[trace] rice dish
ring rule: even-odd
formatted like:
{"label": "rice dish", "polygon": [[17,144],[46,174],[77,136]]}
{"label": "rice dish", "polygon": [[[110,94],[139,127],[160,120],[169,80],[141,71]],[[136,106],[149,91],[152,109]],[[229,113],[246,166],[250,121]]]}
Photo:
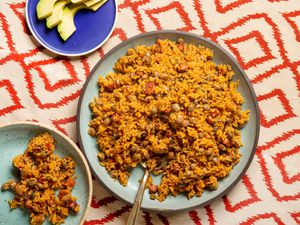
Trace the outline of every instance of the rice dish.
{"label": "rice dish", "polygon": [[[131,169],[144,162],[152,175],[162,175],[160,184],[153,184],[150,177],[148,184],[151,198],[163,201],[170,193],[174,196],[184,192],[189,199],[195,196],[201,196],[204,190],[215,190],[218,186],[218,180],[226,177],[239,161],[241,155],[239,149],[242,145],[240,130],[249,119],[249,110],[242,111],[243,98],[237,90],[238,82],[232,80],[234,73],[229,65],[220,64],[216,65],[213,61],[213,50],[200,45],[189,44],[180,39],[176,42],[169,40],[162,40],[158,39],[155,44],[148,46],[137,46],[128,50],[126,55],[119,58],[114,66],[114,72],[108,73],[104,79],[101,75],[98,80],[99,90],[99,95],[89,104],[93,117],[89,125],[89,134],[95,137],[99,150],[98,157],[101,165],[106,168],[112,178],[117,179],[123,186],[127,184]],[[168,161],[161,169],[162,161]]]}
{"label": "rice dish", "polygon": [[35,137],[30,140],[24,154],[16,156],[13,160],[13,166],[17,169],[20,176],[20,181],[10,180],[2,185],[2,191],[11,190],[15,195],[14,199],[9,201],[10,209],[21,208],[29,209],[30,223],[32,225],[38,225],[43,224],[47,216],[51,224],[59,224],[64,223],[65,218],[69,215],[70,211],[74,213],[78,213],[80,208],[76,201],[76,197],[70,193],[75,185],[75,169],[76,165],[74,160],[69,156],[61,158],[53,153],[55,149],[55,142],[53,138],[49,133],[45,132]]}

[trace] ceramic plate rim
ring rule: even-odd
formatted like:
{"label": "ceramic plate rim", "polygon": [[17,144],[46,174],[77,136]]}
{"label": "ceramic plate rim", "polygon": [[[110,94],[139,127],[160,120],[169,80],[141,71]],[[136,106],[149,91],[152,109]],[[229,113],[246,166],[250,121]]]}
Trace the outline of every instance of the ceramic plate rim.
{"label": "ceramic plate rim", "polygon": [[225,189],[217,195],[210,199],[204,202],[197,205],[179,209],[171,209],[151,208],[147,208],[141,207],[143,211],[160,212],[165,212],[170,213],[191,210],[197,207],[203,206],[207,205],[226,194],[232,189],[247,171],[252,161],[255,154],[257,148],[260,130],[260,124],[259,109],[256,95],[252,85],[248,77],[242,68],[232,55],[226,50],[216,43],[202,36],[196,34],[183,31],[173,30],[160,30],[156,31],[152,31],[139,34],[132,37],[123,42],[120,43],[114,47],[99,60],[90,73],[83,86],[78,103],[77,112],[76,125],[77,135],[80,147],[85,155],[90,166],[92,172],[98,181],[104,186],[107,191],[120,200],[130,205],[133,205],[133,203],[126,200],[120,195],[114,192],[104,183],[100,177],[96,172],[87,157],[87,154],[83,144],[82,137],[80,133],[81,128],[80,123],[81,108],[84,95],[87,87],[92,77],[95,76],[95,72],[98,67],[106,58],[112,54],[118,49],[129,43],[133,42],[137,39],[145,37],[150,35],[157,34],[175,34],[184,36],[188,36],[199,39],[212,45],[224,53],[237,68],[246,82],[249,88],[254,106],[256,121],[255,127],[256,131],[254,142],[249,159],[245,165],[243,169],[237,178]]}
{"label": "ceramic plate rim", "polygon": [[88,176],[88,189],[89,187],[88,198],[86,208],[84,213],[80,222],[80,225],[84,223],[87,216],[87,211],[91,204],[93,187],[92,186],[92,178],[91,173],[88,162],[85,158],[84,154],[81,152],[79,148],[70,138],[60,131],[52,127],[39,122],[20,121],[16,121],[16,122],[7,123],[3,124],[0,125],[0,130],[7,127],[22,125],[30,125],[32,126],[50,130],[51,131],[61,137],[69,143],[77,153],[82,161],[83,163]]}
{"label": "ceramic plate rim", "polygon": [[43,41],[37,36],[32,27],[29,21],[28,11],[28,2],[33,0],[26,0],[25,11],[25,17],[27,25],[28,26],[31,33],[34,37],[36,41],[46,49],[50,51],[55,54],[70,57],[76,57],[86,55],[93,52],[102,46],[110,37],[116,26],[117,19],[118,15],[118,5],[117,0],[112,0],[114,1],[115,9],[115,17],[113,25],[109,33],[106,37],[100,44],[93,48],[89,50],[79,53],[73,53],[75,54],[70,53],[66,53],[58,51],[55,50],[43,43]]}

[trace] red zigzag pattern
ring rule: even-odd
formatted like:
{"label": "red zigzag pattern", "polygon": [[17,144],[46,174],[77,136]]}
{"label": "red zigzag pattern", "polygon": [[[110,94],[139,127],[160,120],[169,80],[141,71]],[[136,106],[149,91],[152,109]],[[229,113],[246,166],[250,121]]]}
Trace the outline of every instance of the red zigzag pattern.
{"label": "red zigzag pattern", "polygon": [[[240,183],[248,193],[247,197],[241,196],[236,189],[211,205],[182,214],[186,219],[186,224],[223,224],[231,220],[236,224],[248,225],[266,221],[273,224],[286,224],[293,219],[296,224],[300,224],[300,211],[292,203],[300,201],[300,192],[284,194],[280,189],[289,187],[294,190],[300,182],[300,168],[296,168],[292,175],[289,170],[290,166],[286,164],[286,160],[294,160],[298,162],[300,149],[299,144],[294,142],[290,143],[292,139],[300,135],[299,125],[300,105],[300,51],[296,50],[300,42],[300,5],[296,1],[276,0],[260,1],[248,0],[180,1],[176,0],[162,1],[138,0],[124,0],[119,3],[119,20],[110,40],[124,41],[129,37],[153,29],[167,29],[166,24],[171,24],[179,30],[190,31],[204,36],[220,44],[232,53],[249,75],[258,97],[259,104],[270,103],[276,97],[280,104],[261,108],[261,123],[263,130],[260,143],[254,161],[255,165]],[[25,23],[24,11],[25,0],[15,2],[3,0],[0,3],[0,91],[5,94],[6,99],[1,99],[0,106],[0,122],[6,122],[7,118],[19,118],[25,114],[32,120],[38,121],[46,119],[30,113],[33,107],[42,112],[51,113],[49,123],[66,134],[71,134],[75,131],[67,126],[76,122],[75,109],[81,88],[86,78],[95,64],[109,50],[106,44],[93,54],[76,60],[60,57],[52,57],[44,54],[45,50],[40,45],[23,53],[18,52],[19,47],[15,39],[30,40],[32,37]],[[104,191],[96,182],[95,187],[100,189],[100,196],[94,196],[91,207],[97,214],[87,218],[85,225],[104,224],[124,224],[123,216],[130,210],[130,206],[125,205]],[[287,89],[284,76],[281,84],[273,88],[265,86],[266,90],[258,88],[260,84],[264,85],[266,81],[271,79],[281,70],[291,70],[293,82]],[[169,215],[149,213],[140,213],[144,224],[162,224],[167,225],[178,224]],[[242,46],[250,40],[260,52],[258,56],[251,55],[250,51],[244,51]],[[12,64],[16,65],[16,74],[4,75],[4,68]],[[268,208],[269,201],[278,208],[285,212],[279,213],[275,210],[261,211]],[[15,34],[14,23],[20,23],[22,28]],[[273,199],[267,199],[263,191],[265,187]],[[272,170],[278,171],[275,185]],[[128,18],[134,18],[133,24],[128,24]],[[181,21],[181,25],[172,23],[173,17],[175,21]],[[276,114],[278,107],[283,111],[280,115]],[[55,68],[63,68],[59,75]],[[30,101],[22,96],[30,96]],[[22,68],[22,75],[17,69]],[[19,89],[19,85],[26,88]],[[297,93],[294,97],[290,93]],[[44,87],[42,92],[39,87]],[[285,147],[287,142],[289,147]]]}

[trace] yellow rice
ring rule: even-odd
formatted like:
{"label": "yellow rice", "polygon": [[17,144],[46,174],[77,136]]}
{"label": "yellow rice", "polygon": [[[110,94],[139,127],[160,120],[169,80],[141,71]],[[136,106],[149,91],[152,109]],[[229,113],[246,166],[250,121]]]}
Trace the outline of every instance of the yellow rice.
{"label": "yellow rice", "polygon": [[[15,196],[9,203],[11,209],[20,208],[26,208],[29,210],[30,222],[31,225],[39,225],[43,223],[47,216],[51,224],[59,224],[64,223],[65,218],[69,215],[69,209],[76,213],[79,211],[79,206],[76,201],[76,197],[71,194],[71,192],[75,184],[75,178],[74,174],[76,165],[74,161],[70,156],[62,158],[52,153],[55,149],[55,145],[53,137],[47,133],[43,133],[30,140],[27,148],[24,154],[16,156],[13,160],[13,164],[20,174],[21,178],[20,181],[9,180],[9,181],[2,185],[2,191],[9,189],[14,192]],[[58,196],[56,195],[55,191],[58,191]]]}
{"label": "yellow rice", "polygon": [[[213,190],[217,188],[219,179],[226,177],[240,158],[239,148],[242,146],[239,129],[249,120],[249,111],[241,111],[243,98],[237,90],[238,82],[231,81],[234,74],[229,65],[216,65],[213,61],[213,51],[205,47],[186,43],[181,39],[176,42],[158,39],[156,43],[150,46],[137,46],[131,49],[115,63],[114,72],[107,74],[106,78],[99,76],[99,95],[89,104],[93,117],[90,123],[89,134],[95,137],[100,150],[98,155],[100,162],[114,179],[118,179],[121,184],[126,185],[130,174],[130,169],[135,167],[142,162],[146,162],[148,168],[152,174],[161,174],[162,176],[160,184],[153,184],[149,179],[149,188],[152,199],[164,200],[169,193],[175,196],[183,191],[189,199],[195,195],[200,196],[205,189]],[[158,169],[163,158],[168,162],[162,169]]]}

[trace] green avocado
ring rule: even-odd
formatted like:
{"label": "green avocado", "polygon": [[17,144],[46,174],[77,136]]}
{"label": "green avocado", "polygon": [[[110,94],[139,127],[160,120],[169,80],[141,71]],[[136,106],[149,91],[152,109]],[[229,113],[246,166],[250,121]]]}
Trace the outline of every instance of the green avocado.
{"label": "green avocado", "polygon": [[91,6],[88,8],[94,11],[97,11],[103,4],[107,2],[107,0],[102,0],[102,1]]}
{"label": "green avocado", "polygon": [[83,3],[88,7],[92,6],[98,3],[104,1],[102,0],[88,0]]}
{"label": "green avocado", "polygon": [[[91,3],[91,1],[94,1],[92,5],[88,7],[87,5],[83,3],[79,4],[75,4],[72,2],[76,1],[78,2],[83,0],[61,0],[55,5],[53,13],[55,20],[49,17],[49,25],[47,19],[47,28],[51,28],[57,25],[57,29],[62,39],[65,41],[76,31],[76,28],[74,22],[74,17],[77,12],[81,9],[85,8],[94,11],[98,10],[103,4],[107,2],[107,0],[87,0]],[[71,1],[70,5],[68,3]]]}
{"label": "green avocado", "polygon": [[77,4],[87,1],[85,0],[71,0],[72,3]]}
{"label": "green avocado", "polygon": [[53,8],[52,14],[46,18],[46,26],[50,29],[51,29],[57,25],[62,22],[62,18],[63,12],[64,7],[71,1],[69,0],[60,0],[56,2]]}
{"label": "green avocado", "polygon": [[59,25],[58,23],[57,29],[62,39],[65,41],[76,31],[76,28],[74,22],[74,17],[77,12],[81,9],[86,8],[86,6],[82,4],[69,4],[64,8],[62,16],[62,21]]}
{"label": "green avocado", "polygon": [[56,1],[59,1],[57,0],[40,0],[38,3],[36,8],[37,14],[38,19],[41,20],[51,15],[53,10],[53,7]]}

